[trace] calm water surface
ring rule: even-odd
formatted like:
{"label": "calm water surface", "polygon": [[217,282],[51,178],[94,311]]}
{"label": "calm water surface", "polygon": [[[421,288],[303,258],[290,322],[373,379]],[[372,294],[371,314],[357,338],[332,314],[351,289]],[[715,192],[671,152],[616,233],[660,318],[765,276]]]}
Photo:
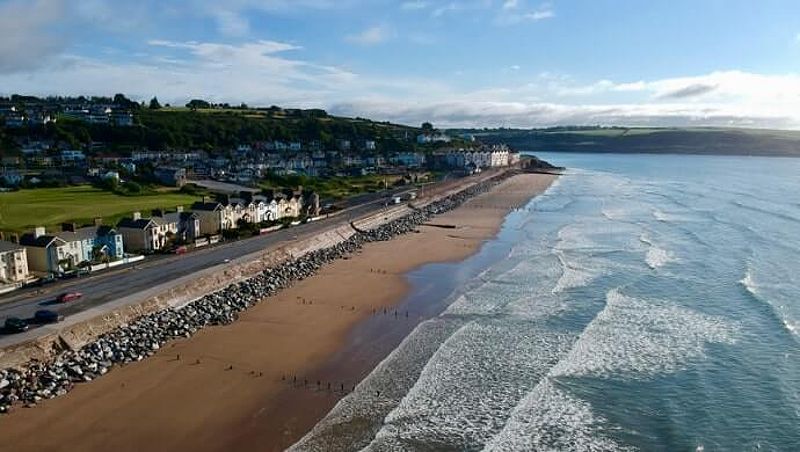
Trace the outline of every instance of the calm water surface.
{"label": "calm water surface", "polygon": [[548,192],[508,218],[499,237],[462,265],[422,269],[410,280],[431,281],[421,276],[428,270],[454,291],[446,297],[448,305],[441,314],[421,324],[346,398],[296,446],[296,450],[477,450],[500,451],[529,450],[800,450],[800,159],[724,157],[552,154],[540,156],[571,169]]}

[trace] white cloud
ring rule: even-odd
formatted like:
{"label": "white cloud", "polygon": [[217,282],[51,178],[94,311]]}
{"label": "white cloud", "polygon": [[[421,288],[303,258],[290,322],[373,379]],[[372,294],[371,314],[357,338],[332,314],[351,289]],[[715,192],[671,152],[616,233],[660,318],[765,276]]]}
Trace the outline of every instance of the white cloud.
{"label": "white cloud", "polygon": [[[346,69],[317,63],[304,58],[304,49],[293,43],[257,39],[241,43],[151,40],[147,52],[129,54],[120,62],[117,55],[103,55],[93,58],[65,54],[49,39],[43,47],[20,41],[13,48],[33,49],[40,58],[35,61],[22,59],[0,40],[0,93],[108,95],[120,91],[142,100],[156,95],[165,102],[181,103],[195,96],[219,102],[330,108],[334,112],[417,124],[428,119],[444,126],[508,126],[525,127],[561,124],[658,125],[739,125],[800,128],[800,74],[762,74],[731,70],[689,76],[644,80],[601,80],[579,82],[565,75],[543,73],[518,86],[488,85],[467,89],[462,86],[473,83],[477,68],[469,68],[470,77],[417,78],[358,74]],[[375,44],[393,36],[389,28],[373,27],[353,36],[352,43]],[[59,17],[42,10],[38,17],[18,16],[18,20],[37,30],[48,29]],[[44,0],[32,3],[11,2],[0,5],[0,12],[35,11],[50,2]],[[0,23],[12,30],[15,24],[0,13]],[[520,71],[519,65],[510,65],[506,71]]]}
{"label": "white cloud", "polygon": [[381,25],[368,28],[359,33],[345,36],[345,40],[348,42],[360,45],[364,45],[366,46],[379,44],[389,39],[392,35],[391,31],[386,27]]}
{"label": "white cloud", "polygon": [[620,83],[604,80],[582,85],[575,83],[568,77],[544,73],[535,81],[519,87],[493,88],[478,91],[425,96],[427,103],[409,102],[389,98],[347,101],[336,104],[334,110],[344,114],[357,111],[359,115],[414,124],[422,120],[431,120],[444,126],[490,126],[527,127],[571,124],[586,125],[594,124],[644,126],[730,126],[800,128],[800,74],[769,75],[732,71],[721,71],[698,76]]}
{"label": "white cloud", "polygon": [[37,0],[33,1],[13,0],[5,3],[0,3],[0,28],[2,35],[0,39],[0,73],[5,73],[29,70],[40,66],[65,49],[65,38],[53,30],[63,11],[65,5],[59,0]]}
{"label": "white cloud", "polygon": [[798,127],[798,118],[776,114],[762,114],[737,108],[715,108],[691,109],[679,104],[662,106],[627,104],[599,105],[572,105],[548,103],[452,101],[445,101],[421,105],[395,102],[356,101],[337,104],[331,107],[331,111],[339,114],[364,116],[413,124],[428,120],[444,127],[544,127],[558,125],[592,125],[657,126],[730,126],[753,127]]}
{"label": "white cloud", "polygon": [[525,4],[524,0],[506,0],[495,19],[495,23],[499,25],[511,25],[528,22],[536,22],[555,17],[555,13],[550,3],[544,3],[535,8],[531,9]]}
{"label": "white cloud", "polygon": [[430,15],[437,18],[443,16],[448,13],[465,9],[463,5],[455,2],[450,2],[434,9]]}
{"label": "white cloud", "polygon": [[414,1],[406,1],[401,4],[400,9],[410,11],[416,10],[420,10],[425,9],[429,7],[429,3],[425,1],[418,0]]}
{"label": "white cloud", "polygon": [[165,102],[180,103],[189,98],[198,97],[220,102],[283,103],[299,106],[319,106],[343,87],[354,86],[357,75],[347,70],[286,57],[286,52],[298,50],[297,46],[280,42],[258,41],[235,46],[229,44],[154,40],[149,43],[155,54],[139,61],[133,58],[123,64],[70,55],[62,56],[44,67],[25,73],[0,75],[0,90],[5,91],[47,95],[51,94],[70,95],[86,94],[95,95],[123,92],[139,99],[146,99],[155,94]]}
{"label": "white cloud", "polygon": [[229,36],[244,36],[248,34],[250,30],[249,21],[241,15],[230,11],[221,11],[216,14],[216,18],[220,32]]}

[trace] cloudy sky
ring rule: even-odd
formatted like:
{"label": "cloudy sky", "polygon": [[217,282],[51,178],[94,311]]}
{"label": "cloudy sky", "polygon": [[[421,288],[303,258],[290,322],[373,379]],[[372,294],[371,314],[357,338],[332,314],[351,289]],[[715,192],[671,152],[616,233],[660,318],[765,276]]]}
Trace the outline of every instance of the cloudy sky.
{"label": "cloudy sky", "polygon": [[325,108],[335,113],[416,124],[429,119],[439,126],[523,127],[574,124],[637,125],[725,125],[800,129],[800,3],[796,0],[550,0],[171,0],[0,0],[0,93],[108,95],[121,92],[142,101],[157,95],[162,102],[183,103],[191,97],[221,102]]}

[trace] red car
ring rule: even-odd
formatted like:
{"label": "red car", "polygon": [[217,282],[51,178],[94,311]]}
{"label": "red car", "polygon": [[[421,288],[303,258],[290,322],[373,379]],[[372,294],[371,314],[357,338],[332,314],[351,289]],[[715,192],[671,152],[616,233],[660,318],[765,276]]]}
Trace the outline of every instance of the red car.
{"label": "red car", "polygon": [[66,303],[75,301],[81,298],[83,294],[79,292],[67,292],[58,296],[55,300],[59,303]]}

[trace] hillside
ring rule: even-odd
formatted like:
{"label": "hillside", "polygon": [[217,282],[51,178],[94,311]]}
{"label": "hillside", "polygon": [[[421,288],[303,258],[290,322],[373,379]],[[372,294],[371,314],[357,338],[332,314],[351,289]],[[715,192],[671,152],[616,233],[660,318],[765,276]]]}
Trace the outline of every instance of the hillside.
{"label": "hillside", "polygon": [[800,131],[753,129],[698,128],[635,128],[564,127],[560,128],[523,130],[515,129],[475,130],[462,132],[472,133],[479,139],[488,143],[503,142],[517,149],[535,152],[586,152],[609,153],[656,153],[785,156],[800,156]]}
{"label": "hillside", "polygon": [[126,127],[92,123],[75,119],[59,112],[57,122],[34,127],[0,127],[0,149],[4,148],[8,151],[14,148],[14,144],[28,140],[53,140],[75,148],[92,144],[111,151],[124,151],[134,149],[146,149],[161,150],[178,149],[217,150],[235,148],[239,144],[273,140],[286,141],[319,142],[323,149],[334,148],[337,140],[351,140],[355,146],[357,140],[372,140],[376,142],[378,152],[388,149],[393,151],[412,150],[413,139],[420,129],[411,127],[357,118],[332,117],[322,110],[289,110],[273,107],[264,109],[230,108],[205,108],[207,109],[165,108],[157,109],[137,108],[132,111],[133,125]]}

